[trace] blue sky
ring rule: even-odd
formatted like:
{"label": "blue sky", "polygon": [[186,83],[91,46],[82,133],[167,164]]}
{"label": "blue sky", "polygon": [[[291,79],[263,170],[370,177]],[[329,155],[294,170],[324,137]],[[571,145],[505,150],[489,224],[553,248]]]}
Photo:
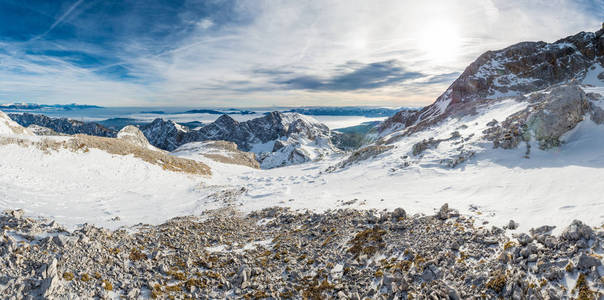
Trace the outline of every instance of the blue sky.
{"label": "blue sky", "polygon": [[208,106],[241,107],[283,105],[365,105],[416,106],[429,104],[482,52],[527,40],[552,41],[580,31],[596,31],[604,19],[604,0],[550,1],[490,0],[364,1],[346,0],[290,1],[268,0],[192,0],[170,1],[146,0],[68,0],[38,1],[0,0],[0,102],[77,103],[113,106]]}

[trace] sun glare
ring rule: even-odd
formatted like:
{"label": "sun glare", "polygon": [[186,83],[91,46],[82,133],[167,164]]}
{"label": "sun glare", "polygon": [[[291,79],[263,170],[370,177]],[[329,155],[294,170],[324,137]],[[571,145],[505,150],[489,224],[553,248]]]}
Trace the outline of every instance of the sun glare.
{"label": "sun glare", "polygon": [[452,61],[457,58],[461,47],[461,38],[457,27],[453,24],[445,22],[436,22],[427,25],[420,33],[418,40],[418,49],[426,59],[436,62],[442,63]]}

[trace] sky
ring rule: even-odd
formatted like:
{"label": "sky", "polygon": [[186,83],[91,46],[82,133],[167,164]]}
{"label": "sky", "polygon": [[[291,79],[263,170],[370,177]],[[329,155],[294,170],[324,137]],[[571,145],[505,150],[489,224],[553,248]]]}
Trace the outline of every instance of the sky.
{"label": "sky", "polygon": [[171,106],[224,107],[362,105],[377,106],[422,106],[432,103],[478,55],[488,50],[496,50],[521,41],[552,41],[583,31],[597,31],[604,20],[604,0],[431,0],[419,1],[397,0],[363,1],[351,0],[169,0],[0,0],[0,103],[29,102],[52,104],[76,103],[109,106]]}

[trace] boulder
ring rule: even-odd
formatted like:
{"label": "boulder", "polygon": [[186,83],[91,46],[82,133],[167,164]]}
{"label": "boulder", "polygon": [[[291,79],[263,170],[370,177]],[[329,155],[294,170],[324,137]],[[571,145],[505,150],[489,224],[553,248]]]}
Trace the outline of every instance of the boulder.
{"label": "boulder", "polygon": [[590,240],[594,235],[593,229],[585,224],[578,220],[574,220],[562,233],[560,236],[561,239],[568,241],[577,241],[582,239],[586,240]]}
{"label": "boulder", "polygon": [[555,147],[560,145],[560,137],[574,128],[577,124],[583,120],[585,114],[589,108],[589,103],[584,92],[579,86],[573,85],[567,85],[555,88],[546,96],[544,100],[529,116],[527,122],[528,128],[539,143],[540,148],[545,149]]}

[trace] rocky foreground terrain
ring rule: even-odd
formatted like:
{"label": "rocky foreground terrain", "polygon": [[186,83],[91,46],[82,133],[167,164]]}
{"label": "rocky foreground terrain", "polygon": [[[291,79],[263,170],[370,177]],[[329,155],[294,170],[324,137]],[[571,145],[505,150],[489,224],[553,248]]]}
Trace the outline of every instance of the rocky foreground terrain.
{"label": "rocky foreground terrain", "polygon": [[[552,227],[545,226],[531,230],[530,234],[515,233],[516,223],[511,221],[503,229],[477,223],[472,217],[460,215],[445,205],[434,216],[408,215],[400,208],[393,211],[362,211],[344,208],[323,213],[297,212],[282,208],[270,208],[243,216],[230,208],[208,212],[200,216],[179,217],[157,226],[141,224],[132,228],[111,231],[87,225],[70,232],[50,220],[26,218],[20,210],[6,211],[0,218],[0,294],[9,299],[126,298],[216,299],[221,298],[325,299],[330,298],[353,299],[456,299],[479,298],[544,299],[602,299],[604,292],[604,270],[602,266],[604,246],[604,230],[575,221],[558,236],[551,235]],[[218,202],[242,191],[233,190],[216,194]]]}

